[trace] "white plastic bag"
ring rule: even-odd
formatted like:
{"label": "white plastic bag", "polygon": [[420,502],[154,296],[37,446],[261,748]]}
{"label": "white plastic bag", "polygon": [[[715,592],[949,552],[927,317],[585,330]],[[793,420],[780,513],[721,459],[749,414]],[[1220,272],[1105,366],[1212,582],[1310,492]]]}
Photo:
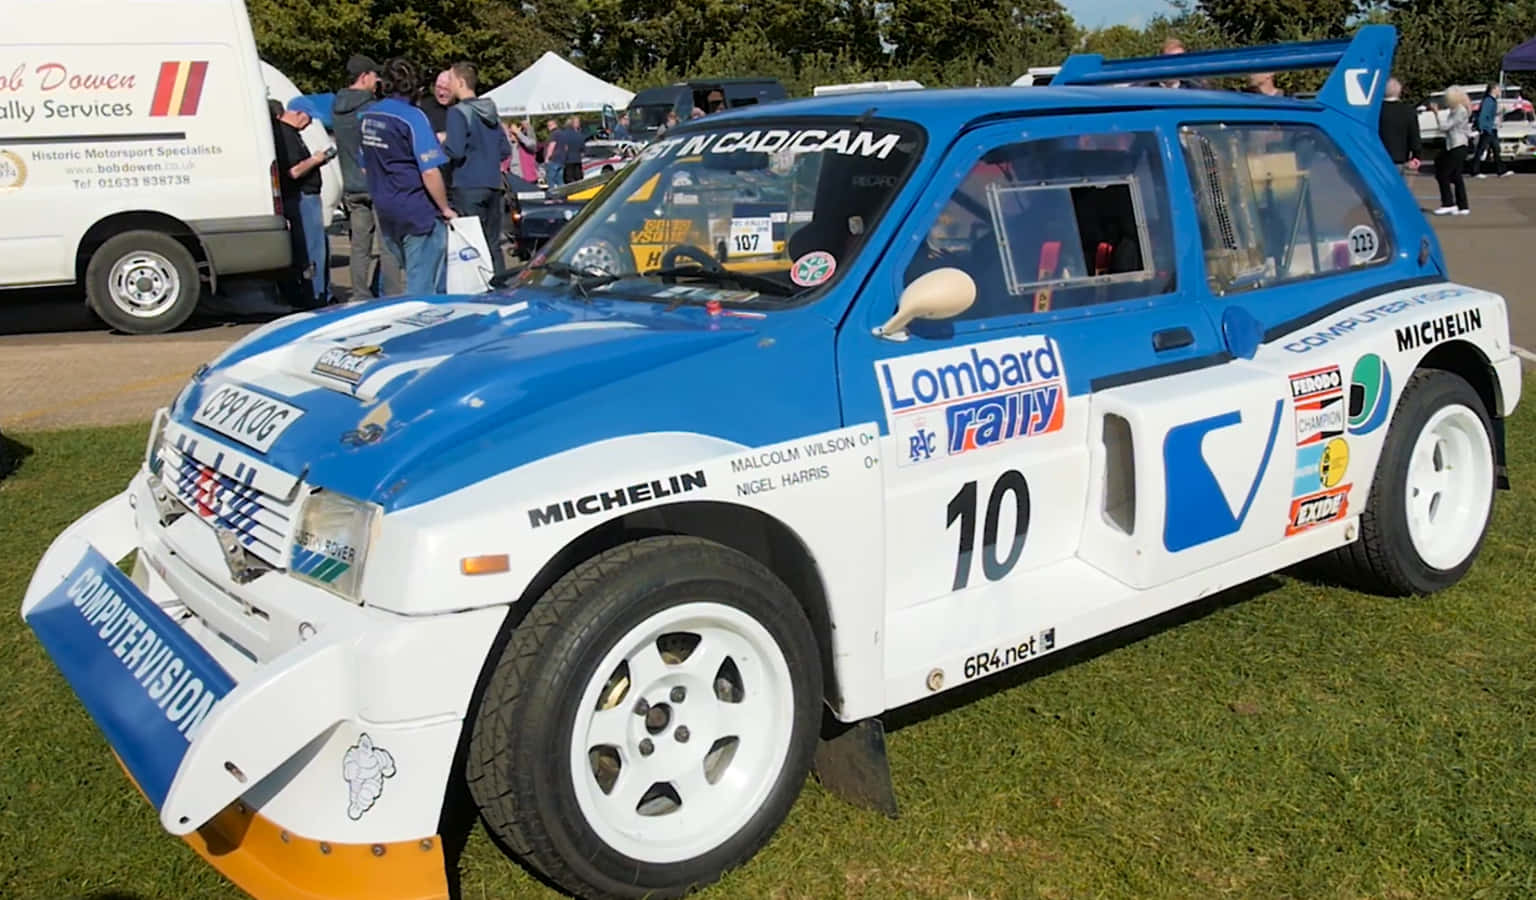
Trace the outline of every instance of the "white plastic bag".
{"label": "white plastic bag", "polygon": [[479,219],[474,216],[462,216],[448,221],[446,288],[448,293],[477,294],[489,291],[494,273],[494,268]]}

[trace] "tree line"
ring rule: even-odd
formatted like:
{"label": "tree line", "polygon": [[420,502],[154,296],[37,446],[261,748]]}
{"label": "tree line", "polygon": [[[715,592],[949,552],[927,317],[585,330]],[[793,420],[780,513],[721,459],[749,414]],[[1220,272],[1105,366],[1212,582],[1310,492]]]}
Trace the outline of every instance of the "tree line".
{"label": "tree line", "polygon": [[[1141,27],[1081,28],[1056,0],[673,0],[247,0],[261,54],[309,93],[340,88],[347,57],[359,51],[380,60],[399,54],[435,68],[463,58],[478,63],[485,85],[503,82],[552,49],[593,73],[633,90],[692,77],[775,76],[795,95],[807,95],[816,84],[911,78],[928,86],[1007,85],[1032,66],[1056,65],[1072,52],[1100,52],[1111,58],[1155,54],[1167,37],[1176,36],[1190,49],[1346,36],[1362,22],[1395,24],[1401,33],[1395,70],[1410,97],[1421,97],[1452,83],[1494,80],[1504,52],[1536,33],[1536,0],[1176,0],[1170,12]],[[1293,90],[1315,87],[1317,75],[1282,75],[1281,86]]]}

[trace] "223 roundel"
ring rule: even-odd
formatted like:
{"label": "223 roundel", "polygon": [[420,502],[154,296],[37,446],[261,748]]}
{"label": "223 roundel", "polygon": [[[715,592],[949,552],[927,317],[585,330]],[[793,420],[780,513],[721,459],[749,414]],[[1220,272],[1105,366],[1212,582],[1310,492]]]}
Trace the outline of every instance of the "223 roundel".
{"label": "223 roundel", "polygon": [[910,465],[939,457],[954,456],[999,445],[1011,440],[1057,432],[1063,427],[1067,397],[1065,372],[1056,343],[1042,336],[1015,337],[875,362],[875,372],[892,437],[900,442],[899,464]]}

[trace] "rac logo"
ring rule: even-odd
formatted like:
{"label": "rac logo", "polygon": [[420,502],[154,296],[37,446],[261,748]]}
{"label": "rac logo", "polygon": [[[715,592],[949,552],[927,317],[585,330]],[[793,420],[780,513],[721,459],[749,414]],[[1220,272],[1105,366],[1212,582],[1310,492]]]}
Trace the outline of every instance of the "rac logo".
{"label": "rac logo", "polygon": [[[1380,70],[1373,70],[1365,68],[1350,68],[1345,71],[1345,88],[1347,102],[1352,106],[1360,107],[1369,106],[1378,86],[1381,74]],[[1372,75],[1368,86],[1365,82],[1365,77],[1368,73]]]}

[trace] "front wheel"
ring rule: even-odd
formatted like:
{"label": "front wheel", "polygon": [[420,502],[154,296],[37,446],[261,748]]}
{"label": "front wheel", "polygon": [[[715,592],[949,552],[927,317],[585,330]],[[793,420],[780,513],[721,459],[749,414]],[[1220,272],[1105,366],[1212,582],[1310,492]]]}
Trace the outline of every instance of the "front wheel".
{"label": "front wheel", "polygon": [[490,830],[534,867],[578,896],[676,896],[709,882],[753,856],[781,823],[804,783],[821,720],[822,682],[816,638],[802,609],[782,582],[754,559],[719,545],[695,538],[656,537],[608,550],[571,571],[538,600],[503,648],[476,714],[465,771],[470,790]]}
{"label": "front wheel", "polygon": [[1348,579],[1366,590],[1391,595],[1430,594],[1456,584],[1473,564],[1488,530],[1496,482],[1495,463],[1488,413],[1479,395],[1463,378],[1445,371],[1423,370],[1414,374],[1404,389],[1386,439],[1365,510],[1360,519],[1360,540],[1333,553]]}

